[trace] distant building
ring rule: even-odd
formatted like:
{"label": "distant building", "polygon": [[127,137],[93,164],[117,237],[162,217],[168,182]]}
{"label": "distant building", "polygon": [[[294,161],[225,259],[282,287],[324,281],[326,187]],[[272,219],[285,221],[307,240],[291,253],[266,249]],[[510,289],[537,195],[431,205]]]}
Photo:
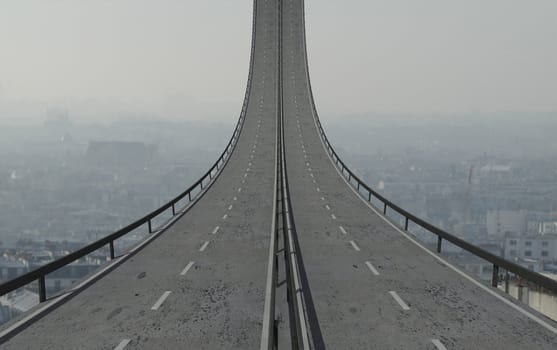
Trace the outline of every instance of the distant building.
{"label": "distant building", "polygon": [[542,260],[530,259],[519,259],[513,262],[535,272],[542,273],[544,270],[544,264]]}
{"label": "distant building", "polygon": [[508,234],[523,235],[527,233],[527,212],[524,210],[516,211],[497,210],[487,212],[487,228],[488,236],[495,237],[503,237]]}
{"label": "distant building", "polygon": [[538,231],[537,231],[540,235],[553,234],[557,234],[557,222],[551,221],[549,222],[539,222],[538,227]]}
{"label": "distant building", "polygon": [[[47,275],[45,283],[46,289],[48,293],[56,292],[69,287],[89,274],[95,271],[100,265],[106,261],[106,256],[92,254],[73,262]],[[29,255],[28,260],[23,260],[31,271],[62,257],[70,253],[67,251],[59,251],[55,252],[47,250],[41,251],[34,251]]]}
{"label": "distant building", "polygon": [[24,261],[13,259],[0,258],[0,281],[6,281],[14,278],[27,272],[29,268],[28,263]]}
{"label": "distant building", "polygon": [[38,294],[25,289],[21,289],[0,297],[0,304],[1,304],[10,308],[13,313],[19,314],[27,311],[37,304],[38,300]]}
{"label": "distant building", "polygon": [[0,304],[0,325],[10,320],[10,310],[8,306],[5,306]]}
{"label": "distant building", "polygon": [[538,235],[532,236],[523,236],[509,235],[505,237],[504,246],[504,258],[515,261],[520,260],[536,260],[548,262],[553,261],[557,261],[557,235],[548,235],[550,234],[542,236]]}
{"label": "distant building", "polygon": [[45,286],[48,293],[54,293],[68,288],[96,270],[100,265],[101,261],[93,260],[95,261],[83,261],[79,260],[69,264],[62,268],[55,271],[48,275],[45,281]]}
{"label": "distant building", "polygon": [[450,262],[461,267],[465,271],[469,273],[479,279],[485,281],[489,281],[492,276],[492,272],[493,264],[488,261],[481,258],[477,256],[470,254],[460,254],[449,258]]}
{"label": "distant building", "polygon": [[0,298],[0,323],[6,322],[12,318],[25,312],[26,312],[39,303],[39,299],[38,294],[25,289],[21,289],[16,291],[15,291],[1,297]]}

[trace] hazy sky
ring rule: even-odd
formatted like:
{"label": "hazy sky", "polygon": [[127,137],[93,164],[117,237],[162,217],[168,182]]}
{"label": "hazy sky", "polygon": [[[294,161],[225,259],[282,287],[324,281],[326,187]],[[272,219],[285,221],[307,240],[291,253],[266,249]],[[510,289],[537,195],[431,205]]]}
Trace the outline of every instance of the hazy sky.
{"label": "hazy sky", "polygon": [[[202,1],[168,0],[0,0],[0,122],[11,120],[43,120],[47,107],[67,108],[74,119],[90,120],[126,116],[156,116],[167,119],[195,119],[234,120],[240,110],[246,82],[250,44],[252,0],[224,0]],[[553,0],[381,0],[306,0],[310,65],[318,109],[327,116],[369,112],[426,114],[476,111],[557,111],[557,1]]]}

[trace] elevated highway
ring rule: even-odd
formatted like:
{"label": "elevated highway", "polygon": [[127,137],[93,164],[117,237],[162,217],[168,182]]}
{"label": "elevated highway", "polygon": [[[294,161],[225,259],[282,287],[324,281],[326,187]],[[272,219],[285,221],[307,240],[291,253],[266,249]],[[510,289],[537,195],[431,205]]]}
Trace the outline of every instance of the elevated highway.
{"label": "elevated highway", "polygon": [[[186,347],[193,349],[240,349],[259,347],[265,293],[269,239],[272,229],[275,170],[278,46],[277,3],[269,0],[256,2],[250,84],[247,88],[247,106],[239,140],[227,164],[213,184],[191,209],[155,240],[113,271],[27,328],[1,347],[9,349],[113,349],[124,340],[130,339],[129,348],[144,349],[177,349]],[[166,292],[170,292],[157,309],[153,309]]]}
{"label": "elevated highway", "polygon": [[240,118],[241,131],[230,157],[207,189],[150,243],[143,246],[89,286],[60,303],[46,302],[32,311],[37,316],[27,321],[17,320],[2,329],[2,349],[291,349],[556,349],[557,327],[554,322],[470,277],[421,244],[362,196],[345,175],[322,132],[312,97],[306,50],[304,0],[255,0],[254,5],[254,28],[249,80],[243,112]]}

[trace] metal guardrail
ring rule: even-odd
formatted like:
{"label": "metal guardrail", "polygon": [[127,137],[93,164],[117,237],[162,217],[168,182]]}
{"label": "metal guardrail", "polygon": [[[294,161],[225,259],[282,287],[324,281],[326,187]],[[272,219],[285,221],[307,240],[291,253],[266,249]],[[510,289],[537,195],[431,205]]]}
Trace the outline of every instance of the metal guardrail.
{"label": "metal guardrail", "polygon": [[278,179],[280,184],[281,209],[282,219],[282,236],[284,240],[285,258],[285,268],[287,283],[290,318],[292,349],[305,350],[310,350],[310,343],[308,331],[308,321],[304,305],[305,303],[304,296],[305,290],[308,286],[302,284],[300,272],[301,252],[296,244],[295,237],[297,235],[294,220],[290,195],[287,170],[284,133],[283,82],[283,42],[282,33],[283,27],[282,18],[283,4],[279,0],[278,9],[279,16],[278,23],[279,46],[278,51],[278,75],[279,79],[278,90],[278,144],[280,149],[279,156],[279,163],[280,175]]}
{"label": "metal guardrail", "polygon": [[317,119],[317,123],[321,137],[333,161],[341,171],[342,174],[346,176],[350,184],[354,186],[361,195],[360,190],[362,188],[367,191],[368,197],[366,198],[371,204],[372,196],[382,202],[383,206],[383,214],[387,215],[388,209],[392,209],[404,218],[404,230],[408,231],[409,222],[416,224],[437,236],[437,252],[441,253],[443,239],[493,264],[492,286],[497,287],[499,280],[499,269],[502,268],[509,272],[513,273],[520,277],[532,282],[547,290],[557,293],[557,281],[551,279],[492,253],[453,235],[431,224],[411,213],[405,210],[372,189],[350,170],[340,158],[328,140],[320,123]]}
{"label": "metal guardrail", "polygon": [[290,320],[293,324],[290,324],[292,337],[292,348],[300,350],[310,350],[310,340],[308,331],[308,321],[305,309],[305,300],[304,298],[305,290],[308,286],[302,284],[300,269],[301,252],[295,241],[297,233],[294,223],[285,157],[285,150],[283,134],[283,123],[281,115],[280,128],[281,137],[280,144],[281,151],[280,158],[280,182],[282,222],[282,234],[284,241],[286,274],[287,282],[289,307],[291,315]]}
{"label": "metal guardrail", "polygon": [[[286,288],[286,300],[288,304],[288,324],[290,328],[290,348],[300,350],[310,350],[310,343],[304,295],[306,291],[301,279],[300,268],[301,256],[297,241],[289,190],[285,156],[284,132],[283,96],[282,43],[282,17],[283,5],[279,0],[275,5],[278,13],[277,19],[278,23],[277,39],[278,43],[277,81],[276,129],[276,139],[274,203],[273,231],[270,244],[270,252],[267,275],[267,283],[262,334],[260,350],[269,350],[279,348],[277,330],[277,322],[275,312],[276,293],[279,285],[277,278],[279,271],[279,255],[284,255],[284,268]],[[283,240],[283,249],[279,249],[279,239]]]}
{"label": "metal guardrail", "polygon": [[[349,183],[355,187],[360,195],[373,205],[371,201],[372,196],[382,202],[383,206],[383,213],[386,217],[389,208],[401,215],[404,219],[404,230],[408,232],[408,225],[411,222],[423,228],[437,236],[437,252],[441,253],[443,239],[493,264],[491,284],[494,288],[498,286],[499,278],[499,271],[501,268],[507,271],[505,280],[508,284],[508,272],[512,273],[528,281],[530,281],[547,290],[557,294],[557,281],[551,279],[483,249],[461,239],[431,224],[398,206],[372,189],[365,183],[352,171],[347,166],[340,158],[330,143],[325,133],[318,116],[312,91],[308,65],[307,48],[305,51],[306,71],[308,83],[308,88],[312,106],[312,112],[322,140],[331,158],[335,164],[347,178]],[[367,199],[361,194],[360,190],[362,188],[368,193]],[[304,48],[306,43],[305,22],[304,24]],[[303,17],[305,20],[305,13]]]}
{"label": "metal guardrail", "polygon": [[[111,259],[115,259],[114,244],[115,241],[130,232],[142,226],[147,225],[149,233],[153,233],[152,220],[164,212],[171,210],[173,218],[180,213],[177,209],[178,203],[187,197],[188,203],[183,206],[182,210],[187,207],[196,200],[196,196],[199,196],[208,185],[212,183],[220,173],[227,163],[236,146],[241,133],[245,118],[251,90],[251,83],[254,69],[255,39],[255,17],[254,15],[252,26],[252,40],[250,62],[246,93],[244,99],[239,119],[232,135],[226,147],[218,159],[204,175],[192,185],[183,192],[159,208],[121,229],[105,237],[87,245],[61,258],[40,267],[23,275],[19,276],[0,285],[0,297],[34,282],[38,280],[39,302],[43,302],[47,300],[46,289],[46,276],[51,273],[93,252],[108,245]],[[199,188],[199,192],[195,191]]]}

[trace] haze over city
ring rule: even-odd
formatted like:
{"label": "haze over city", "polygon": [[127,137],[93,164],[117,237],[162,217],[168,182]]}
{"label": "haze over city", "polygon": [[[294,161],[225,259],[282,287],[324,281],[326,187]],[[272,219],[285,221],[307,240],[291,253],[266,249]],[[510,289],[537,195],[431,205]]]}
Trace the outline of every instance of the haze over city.
{"label": "haze over city", "polygon": [[[0,18],[0,124],[41,122],[47,107],[70,109],[74,121],[109,121],[126,117],[171,120],[214,120],[232,124],[239,110],[239,102],[243,98],[248,66],[252,1],[130,1],[59,1],[28,0],[24,1],[2,1]],[[346,115],[376,112],[389,114],[436,115],[445,119],[448,115],[472,112],[504,112],[509,111],[548,112],[557,110],[557,40],[556,2],[551,0],[521,1],[516,0],[470,1],[453,3],[437,0],[366,1],[356,0],[347,5],[338,1],[307,1],[308,46],[314,91],[320,112],[326,120],[342,118]]]}
{"label": "haze over city", "polygon": [[557,0],[386,1],[250,0],[183,1],[179,0],[0,0],[0,348],[173,349],[187,344],[202,349],[325,350],[371,348],[502,349],[555,349],[557,328]]}

